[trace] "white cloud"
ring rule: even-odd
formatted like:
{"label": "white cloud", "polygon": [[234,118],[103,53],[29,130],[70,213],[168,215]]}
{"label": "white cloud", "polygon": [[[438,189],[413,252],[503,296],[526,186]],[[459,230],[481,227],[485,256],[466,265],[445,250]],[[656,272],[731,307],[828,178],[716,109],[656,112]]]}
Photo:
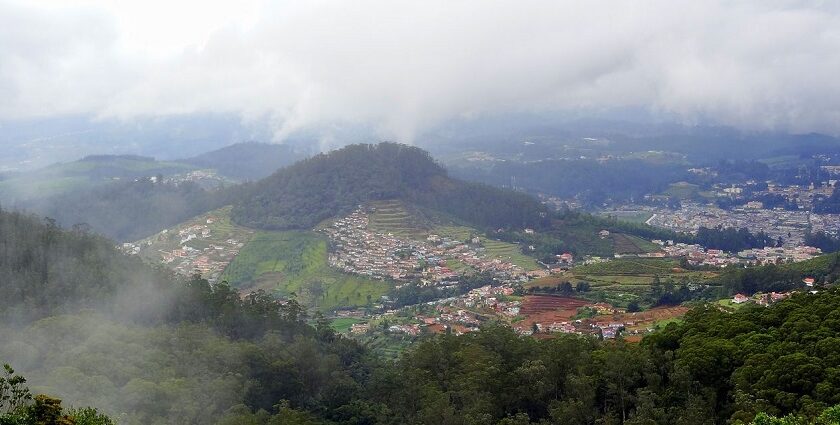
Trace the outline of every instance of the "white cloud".
{"label": "white cloud", "polygon": [[297,128],[343,122],[373,125],[386,136],[408,141],[426,128],[453,117],[507,112],[641,107],[675,114],[688,121],[701,120],[747,128],[840,133],[840,10],[822,3],[779,1],[655,1],[623,2],[440,0],[418,1],[321,0],[266,2],[129,2],[87,1],[70,7],[62,0],[0,4],[0,118],[15,118],[73,113],[122,118],[200,112],[233,112],[249,119],[268,117],[276,123],[278,138]]}

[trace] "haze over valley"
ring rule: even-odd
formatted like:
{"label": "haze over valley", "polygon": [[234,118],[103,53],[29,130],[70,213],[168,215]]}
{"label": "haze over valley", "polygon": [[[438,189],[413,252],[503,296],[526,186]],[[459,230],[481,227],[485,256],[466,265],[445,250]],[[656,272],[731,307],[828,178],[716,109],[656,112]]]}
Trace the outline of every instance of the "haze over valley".
{"label": "haze over valley", "polygon": [[826,2],[409,2],[211,2],[0,1],[0,364],[0,425],[224,424],[449,424],[454,425],[643,424],[840,425],[840,138],[838,93],[840,8]]}

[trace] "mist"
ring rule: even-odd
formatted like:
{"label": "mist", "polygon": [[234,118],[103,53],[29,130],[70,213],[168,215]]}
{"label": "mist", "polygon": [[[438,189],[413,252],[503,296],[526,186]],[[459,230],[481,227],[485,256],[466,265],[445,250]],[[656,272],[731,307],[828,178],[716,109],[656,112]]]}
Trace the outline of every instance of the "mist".
{"label": "mist", "polygon": [[534,112],[598,113],[623,108],[638,108],[690,124],[701,122],[753,130],[840,133],[840,82],[834,77],[840,73],[840,9],[828,3],[775,1],[729,2],[527,2],[345,2],[323,1],[296,3],[251,0],[231,8],[221,3],[185,2],[175,6],[163,1],[116,7],[100,0],[70,5],[45,0],[38,2],[0,2],[0,67],[0,120],[76,115],[129,122],[145,117],[178,116],[206,113],[233,114],[246,126],[268,122],[271,141],[282,141],[303,129],[320,128],[325,135],[311,143],[330,145],[330,127],[367,127],[377,136],[411,143],[430,128],[452,119]]}

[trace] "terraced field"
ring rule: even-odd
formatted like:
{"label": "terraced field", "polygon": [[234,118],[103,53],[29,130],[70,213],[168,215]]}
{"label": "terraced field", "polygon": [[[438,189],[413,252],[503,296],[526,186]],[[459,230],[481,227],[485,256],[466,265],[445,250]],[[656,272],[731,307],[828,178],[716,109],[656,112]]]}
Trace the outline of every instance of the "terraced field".
{"label": "terraced field", "polygon": [[429,233],[431,227],[428,221],[417,211],[409,211],[409,209],[402,201],[396,200],[389,200],[387,201],[378,201],[370,204],[371,212],[369,216],[369,228],[384,233],[391,233],[401,238],[418,239],[424,239]]}
{"label": "terraced field", "polygon": [[599,275],[638,275],[657,274],[680,273],[679,264],[676,260],[668,259],[622,259],[575,267],[572,271],[576,274]]}

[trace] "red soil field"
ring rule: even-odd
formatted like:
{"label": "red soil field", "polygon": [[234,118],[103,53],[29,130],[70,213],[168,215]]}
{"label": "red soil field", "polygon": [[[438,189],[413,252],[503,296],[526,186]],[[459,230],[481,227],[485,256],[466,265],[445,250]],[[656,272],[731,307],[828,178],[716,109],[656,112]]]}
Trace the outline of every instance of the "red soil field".
{"label": "red soil field", "polygon": [[592,304],[591,302],[584,300],[574,298],[545,295],[529,295],[524,297],[520,312],[524,315],[528,315],[557,310],[571,310],[575,312],[577,308]]}
{"label": "red soil field", "polygon": [[[566,297],[559,297],[543,295],[525,296],[520,312],[526,318],[513,326],[522,329],[530,329],[533,323],[541,323],[545,325],[557,322],[570,322],[577,312],[577,308],[594,305],[589,301]],[[682,306],[658,307],[643,312],[614,314],[610,315],[599,315],[590,319],[585,319],[585,322],[593,323],[604,322],[612,322],[633,323],[627,329],[644,329],[652,326],[657,321],[683,316],[690,308]]]}
{"label": "red soil field", "polygon": [[520,314],[527,317],[519,324],[519,328],[524,325],[529,327],[534,323],[548,323],[568,321],[577,313],[577,309],[584,306],[592,306],[591,302],[574,298],[543,295],[529,295],[524,298]]}

